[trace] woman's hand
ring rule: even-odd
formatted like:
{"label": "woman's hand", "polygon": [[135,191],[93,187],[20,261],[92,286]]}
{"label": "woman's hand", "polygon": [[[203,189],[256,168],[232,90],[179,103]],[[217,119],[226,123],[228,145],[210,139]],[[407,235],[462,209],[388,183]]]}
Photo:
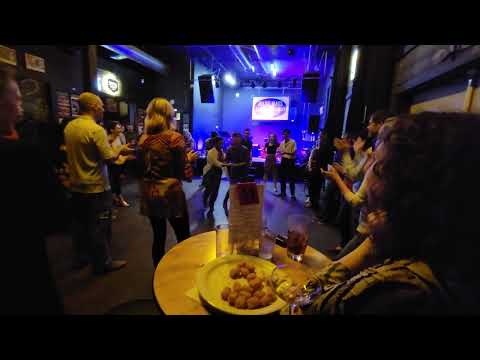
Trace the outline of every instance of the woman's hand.
{"label": "woman's hand", "polygon": [[343,175],[344,173],[345,175],[345,170],[343,166],[342,166],[338,163],[333,163],[333,167],[338,173]]}
{"label": "woman's hand", "polygon": [[187,161],[189,162],[193,162],[197,160],[199,156],[198,153],[197,153],[192,150],[188,152],[187,153]]}
{"label": "woman's hand", "polygon": [[131,155],[135,152],[135,149],[133,148],[128,144],[123,144],[120,149],[119,154],[122,155],[126,156]]}
{"label": "woman's hand", "polygon": [[333,166],[329,165],[328,165],[328,169],[327,171],[322,169],[321,170],[322,175],[326,176],[326,177],[335,181],[340,180],[340,176],[336,169]]}

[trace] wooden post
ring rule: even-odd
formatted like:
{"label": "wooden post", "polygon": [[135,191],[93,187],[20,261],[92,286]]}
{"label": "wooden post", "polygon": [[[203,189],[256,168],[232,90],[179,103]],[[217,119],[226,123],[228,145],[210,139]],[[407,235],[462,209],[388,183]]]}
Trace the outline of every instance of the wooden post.
{"label": "wooden post", "polygon": [[470,112],[471,110],[473,100],[474,96],[474,93],[478,84],[477,83],[477,77],[475,73],[473,77],[469,79],[464,102],[464,111],[466,112]]}
{"label": "wooden post", "polygon": [[96,93],[98,92],[96,84],[97,82],[97,45],[86,45],[82,50],[83,79],[83,85],[84,91],[88,91]]}

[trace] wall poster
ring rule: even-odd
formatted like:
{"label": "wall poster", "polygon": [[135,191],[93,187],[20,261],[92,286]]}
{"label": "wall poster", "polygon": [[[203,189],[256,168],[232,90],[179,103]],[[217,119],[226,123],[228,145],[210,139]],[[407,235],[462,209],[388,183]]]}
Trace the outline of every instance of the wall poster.
{"label": "wall poster", "polygon": [[56,93],[57,103],[57,119],[63,119],[71,116],[71,114],[70,97],[68,93],[64,92],[57,91]]}
{"label": "wall poster", "polygon": [[26,69],[44,73],[46,72],[45,60],[43,58],[27,53],[25,53],[25,59]]}
{"label": "wall poster", "polygon": [[49,104],[50,98],[49,85],[44,81],[30,78],[24,75],[19,75],[18,78],[19,85],[22,96],[22,100],[24,112],[24,119],[31,120],[38,122],[48,122],[50,115],[50,108]]}
{"label": "wall poster", "polygon": [[1,62],[16,66],[17,64],[16,54],[16,50],[0,45],[0,62]]}
{"label": "wall poster", "polygon": [[71,111],[71,115],[74,116],[78,116],[79,114],[79,95],[75,95],[73,93],[70,97]]}

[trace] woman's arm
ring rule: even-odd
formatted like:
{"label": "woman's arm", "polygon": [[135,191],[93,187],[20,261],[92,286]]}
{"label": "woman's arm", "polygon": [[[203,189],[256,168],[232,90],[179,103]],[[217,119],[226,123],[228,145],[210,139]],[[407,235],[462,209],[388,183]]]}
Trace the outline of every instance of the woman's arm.
{"label": "woman's arm", "polygon": [[356,274],[367,268],[372,266],[377,263],[373,244],[368,237],[359,247],[341,259],[334,262],[318,273],[306,284],[307,288],[315,289],[320,285],[322,288],[322,293],[315,298],[313,303],[304,309],[304,314],[327,315],[344,314],[344,305],[345,295],[349,294],[347,281]]}
{"label": "woman's arm", "polygon": [[358,191],[354,193],[350,190],[341,178],[337,171],[334,167],[329,167],[329,171],[324,171],[322,168],[322,174],[323,174],[334,181],[347,202],[348,202],[353,206],[358,206],[362,204],[366,201],[367,195],[367,188],[368,184],[367,179],[367,175],[364,179]]}
{"label": "woman's arm", "polygon": [[345,171],[345,175],[352,181],[358,180],[364,168],[365,163],[368,159],[368,155],[363,153],[363,157],[361,160],[357,161],[351,158],[349,151],[343,152],[342,161],[342,166]]}
{"label": "woman's arm", "polygon": [[224,164],[218,160],[218,151],[212,152],[214,151],[209,151],[207,155],[207,162],[213,166],[221,168]]}

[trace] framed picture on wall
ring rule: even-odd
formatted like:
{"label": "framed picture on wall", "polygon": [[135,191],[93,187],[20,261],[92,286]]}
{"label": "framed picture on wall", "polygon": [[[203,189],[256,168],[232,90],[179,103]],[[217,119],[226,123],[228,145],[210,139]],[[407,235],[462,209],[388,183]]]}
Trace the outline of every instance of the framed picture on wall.
{"label": "framed picture on wall", "polygon": [[56,100],[57,112],[57,119],[63,119],[69,117],[70,117],[71,114],[70,97],[68,93],[64,92],[57,91],[56,93],[56,97],[57,101]]}
{"label": "framed picture on wall", "polygon": [[79,115],[79,95],[73,95],[73,93],[70,97],[71,114],[72,116],[76,116]]}
{"label": "framed picture on wall", "polygon": [[118,102],[111,98],[106,98],[105,101],[105,109],[107,112],[116,113],[118,112]]}
{"label": "framed picture on wall", "polygon": [[119,115],[122,117],[127,117],[129,112],[128,109],[128,103],[127,103],[123,101],[119,103]]}
{"label": "framed picture on wall", "polygon": [[5,46],[0,45],[0,62],[6,63],[15,66],[17,65],[16,52],[16,50]]}
{"label": "framed picture on wall", "polygon": [[38,122],[48,122],[50,118],[50,91],[48,83],[42,80],[34,79],[23,74],[18,74],[18,80],[20,89],[22,96],[22,100],[24,112],[24,118]]}
{"label": "framed picture on wall", "polygon": [[27,53],[25,53],[25,59],[26,69],[44,73],[46,72],[45,60],[43,58]]}

